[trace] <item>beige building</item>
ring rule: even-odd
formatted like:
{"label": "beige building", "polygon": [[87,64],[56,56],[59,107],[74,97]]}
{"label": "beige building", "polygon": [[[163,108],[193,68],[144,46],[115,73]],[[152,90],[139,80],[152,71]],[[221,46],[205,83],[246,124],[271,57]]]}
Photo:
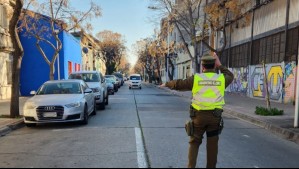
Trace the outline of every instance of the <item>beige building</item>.
{"label": "beige building", "polygon": [[[253,1],[248,8],[248,13],[250,16],[250,22],[247,24],[239,20],[228,25],[227,30],[227,36],[228,44],[221,59],[223,63],[231,69],[235,75],[235,79],[229,89],[231,92],[243,94],[253,98],[262,99],[266,98],[266,85],[263,80],[266,78],[268,82],[268,86],[270,97],[272,101],[288,103],[294,102],[296,90],[295,89],[298,60],[299,24],[299,0],[261,0]],[[217,39],[217,46],[221,46],[221,42],[223,38],[222,34],[218,34]],[[263,72],[263,61],[266,65],[266,76]]]}
{"label": "beige building", "polygon": [[13,11],[13,7],[10,5],[14,4],[14,0],[0,0],[0,100],[5,99],[9,99],[11,96],[12,75],[12,60],[13,58],[11,54],[14,49],[12,44],[10,35],[8,30],[9,28],[10,15],[8,14]]}
{"label": "beige building", "polygon": [[95,70],[99,71],[103,74],[107,73],[106,72],[106,64],[103,58],[103,55],[100,50],[99,41],[91,35],[88,34],[84,32],[77,32],[72,34],[77,38],[80,39],[81,43],[82,53],[82,65],[81,70],[86,71],[91,71]]}

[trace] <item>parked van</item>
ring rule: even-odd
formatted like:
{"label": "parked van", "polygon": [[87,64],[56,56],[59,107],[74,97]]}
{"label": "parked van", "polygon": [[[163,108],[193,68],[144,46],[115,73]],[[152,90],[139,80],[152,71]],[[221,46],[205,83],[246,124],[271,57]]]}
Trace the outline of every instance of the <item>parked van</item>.
{"label": "parked van", "polygon": [[104,110],[105,109],[105,105],[108,105],[109,101],[109,97],[107,89],[106,81],[104,77],[100,72],[96,71],[83,71],[79,72],[75,72],[70,74],[69,79],[78,79],[82,80],[92,89],[95,94],[96,104],[99,105],[100,110]]}
{"label": "parked van", "polygon": [[131,76],[130,74],[129,81],[129,89],[136,88],[142,89],[142,78],[140,74],[132,74]]}

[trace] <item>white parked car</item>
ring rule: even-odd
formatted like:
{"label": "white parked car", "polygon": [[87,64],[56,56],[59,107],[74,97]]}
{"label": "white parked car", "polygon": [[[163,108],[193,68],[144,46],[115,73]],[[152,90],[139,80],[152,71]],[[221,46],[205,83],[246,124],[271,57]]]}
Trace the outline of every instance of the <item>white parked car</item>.
{"label": "white parked car", "polygon": [[99,72],[97,71],[83,71],[81,72],[75,72],[70,74],[69,79],[78,79],[82,80],[92,89],[96,96],[96,104],[99,105],[100,110],[104,110],[105,109],[105,105],[108,105],[109,103],[109,98],[106,81],[105,77]]}
{"label": "white parked car", "polygon": [[40,123],[48,123],[71,122],[80,122],[83,124],[88,124],[88,119],[90,114],[96,114],[95,96],[93,92],[84,81],[80,80],[66,80],[62,81],[49,81],[43,84],[37,92],[33,91],[30,93],[34,96],[27,101],[24,106],[24,120],[25,124],[29,127],[33,127]]}
{"label": "white parked car", "polygon": [[142,78],[140,74],[132,74],[131,76],[130,74],[129,81],[129,89],[136,88],[142,89]]}

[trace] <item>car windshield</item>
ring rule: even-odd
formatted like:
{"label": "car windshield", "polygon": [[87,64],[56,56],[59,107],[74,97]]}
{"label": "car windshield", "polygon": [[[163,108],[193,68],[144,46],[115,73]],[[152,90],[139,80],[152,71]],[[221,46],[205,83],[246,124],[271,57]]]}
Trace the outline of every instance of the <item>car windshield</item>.
{"label": "car windshield", "polygon": [[124,76],[120,73],[115,73],[112,75],[116,75],[115,76],[122,79],[123,77]]}
{"label": "car windshield", "polygon": [[109,83],[113,83],[113,80],[108,78],[106,78],[106,82]]}
{"label": "car windshield", "polygon": [[99,78],[98,74],[94,73],[84,73],[80,74],[71,74],[69,78],[70,79],[78,79],[82,80],[86,82],[98,82],[100,81]]}
{"label": "car windshield", "polygon": [[48,83],[43,85],[37,93],[37,95],[45,95],[62,94],[81,94],[82,92],[80,85],[80,83],[70,82],[66,82],[68,83]]}
{"label": "car windshield", "polygon": [[106,75],[105,78],[110,79],[114,81],[116,81],[116,76],[108,75]]}
{"label": "car windshield", "polygon": [[130,80],[141,80],[141,77],[139,76],[132,76],[131,75]]}

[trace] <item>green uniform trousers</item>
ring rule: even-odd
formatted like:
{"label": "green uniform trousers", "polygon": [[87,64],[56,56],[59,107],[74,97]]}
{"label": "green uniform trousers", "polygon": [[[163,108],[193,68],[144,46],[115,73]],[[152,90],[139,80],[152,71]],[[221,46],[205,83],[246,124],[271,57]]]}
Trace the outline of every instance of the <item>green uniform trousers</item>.
{"label": "green uniform trousers", "polygon": [[190,142],[188,158],[189,160],[188,164],[188,168],[195,168],[196,166],[199,148],[199,147],[202,143],[202,140],[205,133],[207,134],[207,143],[206,147],[207,151],[207,168],[216,168],[218,151],[218,142],[219,138],[218,134],[220,121],[221,119],[220,117],[216,117],[214,116],[212,111],[201,111],[196,114],[196,117],[192,118],[194,126],[194,135],[190,138]]}

